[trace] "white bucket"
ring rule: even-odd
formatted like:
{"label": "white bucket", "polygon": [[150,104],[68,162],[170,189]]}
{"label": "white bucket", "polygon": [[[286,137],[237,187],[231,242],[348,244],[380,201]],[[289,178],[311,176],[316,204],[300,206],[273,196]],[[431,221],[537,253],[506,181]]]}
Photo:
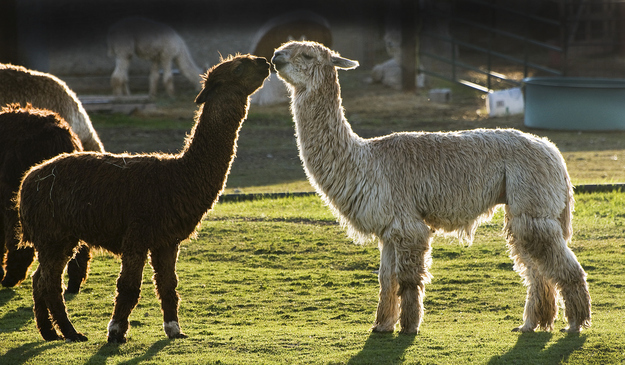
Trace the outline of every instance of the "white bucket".
{"label": "white bucket", "polygon": [[487,95],[486,104],[487,110],[489,117],[503,116],[508,115],[520,114],[524,112],[524,103],[523,94],[521,88],[512,88],[509,89],[491,92]]}
{"label": "white bucket", "polygon": [[451,89],[433,89],[429,91],[429,97],[430,101],[438,103],[449,103],[451,100],[452,92],[451,94]]}

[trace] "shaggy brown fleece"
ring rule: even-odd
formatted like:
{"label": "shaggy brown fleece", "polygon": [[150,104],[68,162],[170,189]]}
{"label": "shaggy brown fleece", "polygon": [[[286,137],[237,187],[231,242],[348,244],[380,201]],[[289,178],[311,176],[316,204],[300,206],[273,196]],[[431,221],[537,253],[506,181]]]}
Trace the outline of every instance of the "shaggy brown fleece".
{"label": "shaggy brown fleece", "polygon": [[164,330],[169,338],[183,338],[178,319],[177,277],[175,269],[180,243],[192,235],[205,213],[213,207],[224,187],[230,167],[236,153],[236,141],[249,106],[249,96],[260,87],[269,73],[269,65],[264,58],[245,55],[227,59],[209,70],[196,102],[202,104],[196,118],[196,122],[182,152],[176,155],[160,154],[128,155],[82,153],[60,156],[32,168],[23,180],[19,195],[20,217],[23,229],[22,245],[32,244],[37,251],[40,264],[33,277],[34,316],[41,334],[46,341],[60,339],[55,325],[67,341],[86,341],[86,337],[76,331],[67,316],[60,283],[64,266],[81,239],[91,246],[105,249],[120,256],[123,264],[118,278],[114,312],[108,327],[108,342],[125,342],[129,325],[128,318],[139,299],[143,268],[148,256],[154,271],[154,281],[163,312]]}
{"label": "shaggy brown fleece", "polygon": [[[23,175],[31,167],[36,164],[65,152],[82,151],[82,145],[76,134],[71,131],[70,125],[57,114],[51,111],[33,108],[29,103],[23,108],[18,104],[11,104],[0,109],[0,210],[0,236],[3,240],[1,245],[0,266],[0,278],[4,287],[11,287],[17,285],[26,278],[27,271],[34,259],[34,251],[32,247],[18,248],[18,211],[14,205],[14,199],[18,192]],[[1,266],[6,262],[6,274]],[[83,281],[79,277],[78,284]],[[81,265],[74,263],[74,267]],[[82,265],[88,264],[84,261]]]}

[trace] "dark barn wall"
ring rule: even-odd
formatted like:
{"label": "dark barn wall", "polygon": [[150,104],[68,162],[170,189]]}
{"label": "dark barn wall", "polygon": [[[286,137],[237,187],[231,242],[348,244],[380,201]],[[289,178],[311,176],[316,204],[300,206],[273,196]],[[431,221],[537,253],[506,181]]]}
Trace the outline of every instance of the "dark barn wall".
{"label": "dark barn wall", "polygon": [[[304,3],[281,0],[258,1],[250,0],[217,1],[213,0],[51,0],[21,0],[30,5],[18,7],[16,14],[18,27],[23,33],[19,38],[20,64],[62,76],[102,76],[111,74],[115,61],[107,56],[106,35],[109,26],[118,20],[130,16],[144,16],[170,25],[185,39],[195,61],[201,67],[210,66],[218,62],[220,55],[250,52],[253,35],[268,20],[283,13],[304,9],[313,11],[327,18],[332,28],[335,49],[347,57],[358,59],[363,66],[372,65],[376,62],[375,55],[384,48],[383,41],[384,1],[362,1],[352,0],[336,2],[314,0]],[[147,62],[135,61],[131,67],[131,73],[139,74],[147,71]],[[33,15],[28,11],[39,7],[37,27],[33,27]]]}

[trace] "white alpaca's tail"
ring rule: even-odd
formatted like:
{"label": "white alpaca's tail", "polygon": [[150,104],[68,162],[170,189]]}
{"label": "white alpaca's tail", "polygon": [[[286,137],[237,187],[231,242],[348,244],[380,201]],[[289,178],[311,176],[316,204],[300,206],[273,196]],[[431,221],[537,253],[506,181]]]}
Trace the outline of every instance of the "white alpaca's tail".
{"label": "white alpaca's tail", "polygon": [[570,180],[566,167],[564,167],[565,181],[568,189],[565,207],[560,216],[559,219],[562,229],[564,240],[568,242],[571,238],[573,233],[572,226],[572,214],[574,210],[574,195],[573,186]]}
{"label": "white alpaca's tail", "polygon": [[175,60],[181,72],[189,81],[193,83],[197,90],[200,90],[201,86],[200,84],[202,71],[194,62],[186,45],[183,42],[180,53],[176,56]]}

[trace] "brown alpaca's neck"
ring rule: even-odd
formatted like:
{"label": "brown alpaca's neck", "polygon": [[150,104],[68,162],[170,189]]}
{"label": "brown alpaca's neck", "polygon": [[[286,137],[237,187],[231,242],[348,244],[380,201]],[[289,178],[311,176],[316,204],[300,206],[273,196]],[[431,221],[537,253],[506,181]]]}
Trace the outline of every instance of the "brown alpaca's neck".
{"label": "brown alpaca's neck", "polygon": [[197,118],[198,120],[187,140],[187,144],[180,156],[181,165],[189,179],[196,186],[191,188],[197,195],[198,200],[205,201],[211,205],[223,189],[233,160],[236,154],[236,143],[239,131],[247,113],[248,103],[247,98],[226,98],[222,96],[217,99],[208,101],[201,107],[201,111]]}

